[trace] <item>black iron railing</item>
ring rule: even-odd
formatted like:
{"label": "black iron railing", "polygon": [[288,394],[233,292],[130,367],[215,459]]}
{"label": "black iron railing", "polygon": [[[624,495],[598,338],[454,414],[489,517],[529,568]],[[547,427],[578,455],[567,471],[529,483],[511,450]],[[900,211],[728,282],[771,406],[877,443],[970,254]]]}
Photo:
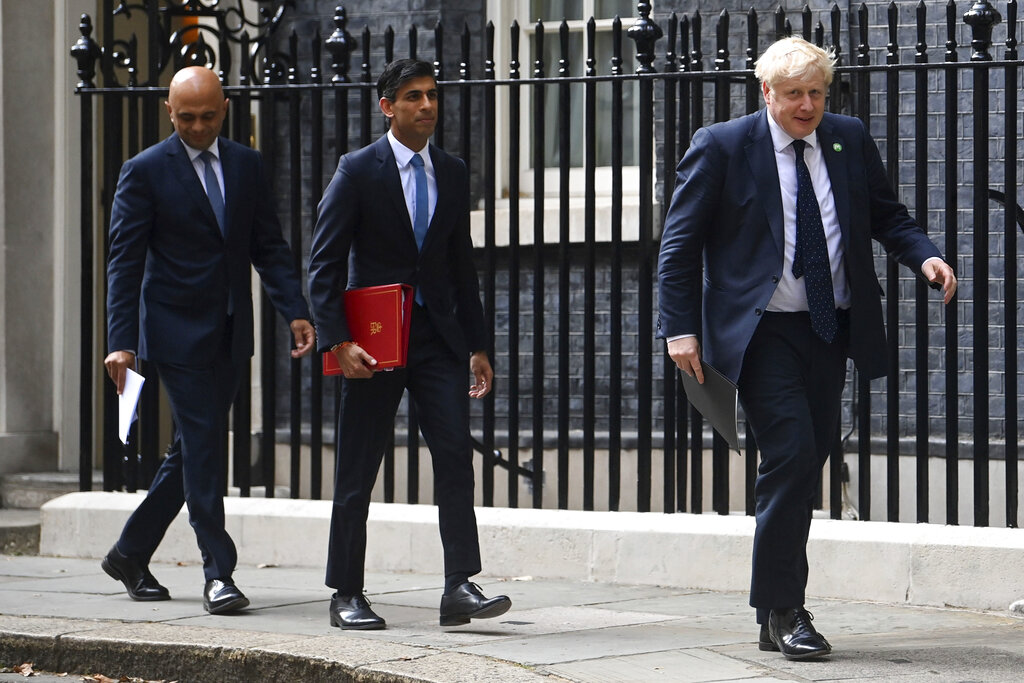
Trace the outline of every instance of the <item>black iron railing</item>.
{"label": "black iron railing", "polygon": [[[960,522],[961,473],[971,474],[972,523],[988,526],[993,505],[1005,511],[1005,525],[1019,525],[1019,303],[1021,213],[1017,2],[1010,1],[999,15],[992,3],[977,2],[964,12],[954,2],[918,4],[913,27],[900,26],[896,2],[889,5],[885,28],[872,28],[866,3],[847,15],[835,5],[816,22],[813,11],[717,16],[713,40],[704,38],[702,14],[651,18],[651,3],[641,3],[628,31],[617,18],[610,27],[611,57],[605,65],[595,62],[595,21],[586,24],[582,52],[573,54],[565,21],[558,26],[559,62],[544,64],[543,43],[553,35],[544,23],[508,29],[509,54],[495,55],[495,26],[460,33],[455,69],[440,24],[427,36],[440,85],[443,122],[434,140],[468,161],[478,210],[477,255],[498,380],[495,393],[472,413],[481,460],[479,496],[484,505],[752,513],[757,444],[747,435],[739,474],[729,474],[735,457],[690,408],[661,342],[653,340],[658,230],[672,192],[675,165],[697,127],[756,109],[762,99],[751,69],[760,51],[776,37],[796,32],[835,51],[840,60],[828,107],[863,119],[881,144],[890,180],[960,274],[959,302],[942,310],[928,290],[881,255],[877,264],[886,293],[890,375],[875,386],[853,373],[825,482],[831,517],[843,517],[844,485],[855,476],[858,517],[901,520],[901,497],[913,497],[916,521]],[[282,2],[256,20],[228,21],[220,3],[146,3],[151,31],[146,40],[114,40],[117,9],[104,2],[104,47],[93,41],[88,16],[72,53],[79,65],[82,130],[82,291],[94,291],[105,270],[92,245],[102,244],[120,162],[160,138],[162,83],[179,66],[202,63],[218,69],[232,103],[226,135],[243,142],[255,141],[274,168],[280,216],[300,269],[306,254],[317,202],[340,154],[368,143],[381,132],[373,82],[381,64],[394,58],[399,41],[416,57],[421,37],[414,25],[403,42],[391,31],[352,38],[345,9],[337,8],[330,36],[282,37],[272,31],[288,19]],[[244,382],[233,412],[233,480],[243,494],[286,480],[291,496],[321,497],[333,434],[337,384],[321,380],[317,359],[289,360],[283,327],[264,300],[257,383]],[[115,489],[151,477],[161,450],[156,382],[147,383],[139,429],[128,459],[113,434],[113,393],[104,381],[102,409],[93,411],[104,305],[82,296],[82,489],[89,489],[96,433],[101,433],[105,488]],[[416,414],[403,407],[395,440],[385,457],[383,498],[421,502]],[[945,504],[934,510],[932,468],[944,467]],[[570,130],[582,125],[582,166],[573,168]],[[557,175],[545,178],[547,143],[557,140]],[[288,477],[276,473],[278,444],[287,445]],[[598,167],[597,143],[610,145],[610,168]],[[253,385],[260,389],[258,429],[251,426]],[[946,28],[944,45],[927,45],[937,26]],[[181,30],[176,21],[193,14],[201,24]],[[1001,495],[994,499],[988,483],[1001,472]],[[913,28],[914,46],[898,43],[904,28]],[[1006,40],[993,44],[993,26],[1002,22]],[[909,457],[915,472],[909,484],[900,474]],[[573,58],[586,64],[581,75],[570,75]],[[610,93],[608,110],[598,109],[600,93]],[[553,98],[556,126],[545,117]],[[970,51],[957,39],[970,31]],[[636,68],[623,69],[634,52]],[[103,148],[92,144],[101,129]],[[871,504],[881,492],[885,507]]]}

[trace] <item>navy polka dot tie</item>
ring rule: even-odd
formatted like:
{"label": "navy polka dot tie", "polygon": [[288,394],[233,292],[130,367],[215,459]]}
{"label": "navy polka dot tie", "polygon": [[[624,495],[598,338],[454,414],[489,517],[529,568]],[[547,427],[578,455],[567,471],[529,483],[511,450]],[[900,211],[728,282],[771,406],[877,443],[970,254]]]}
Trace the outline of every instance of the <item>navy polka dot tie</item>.
{"label": "navy polka dot tie", "polygon": [[818,203],[803,155],[806,144],[805,140],[795,140],[792,144],[795,152],[798,186],[796,208],[796,244],[791,273],[798,279],[803,277],[805,286],[812,329],[825,341],[831,343],[835,338],[838,326],[828,250]]}

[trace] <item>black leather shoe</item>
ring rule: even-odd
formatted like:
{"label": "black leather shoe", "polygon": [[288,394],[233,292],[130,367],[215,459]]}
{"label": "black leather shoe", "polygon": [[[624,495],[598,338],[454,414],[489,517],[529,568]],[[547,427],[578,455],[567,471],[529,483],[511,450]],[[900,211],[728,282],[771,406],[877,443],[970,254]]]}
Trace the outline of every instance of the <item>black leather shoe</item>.
{"label": "black leather shoe", "polygon": [[156,601],[169,600],[170,596],[168,590],[157,582],[146,566],[142,565],[135,560],[120,553],[115,545],[102,560],[101,567],[112,578],[124,584],[130,597],[138,601]]}
{"label": "black leather shoe", "polygon": [[204,589],[204,609],[211,614],[224,614],[243,609],[249,605],[249,601],[230,579],[211,579],[206,582]]}
{"label": "black leather shoe", "polygon": [[764,651],[779,651],[779,648],[772,641],[769,634],[768,625],[766,624],[761,624],[760,629],[758,645],[759,650]]}
{"label": "black leather shoe", "polygon": [[501,595],[488,599],[481,592],[479,586],[471,582],[465,582],[457,587],[451,592],[442,596],[440,607],[440,626],[451,626],[467,624],[472,619],[494,618],[501,615],[508,611],[511,606],[511,601],[506,595]]}
{"label": "black leather shoe", "polygon": [[331,626],[335,626],[345,630],[377,630],[386,628],[385,620],[378,615],[370,608],[370,604],[364,595],[346,596],[341,596],[336,593],[332,596],[329,612]]}
{"label": "black leather shoe", "polygon": [[813,615],[801,607],[781,610],[771,610],[768,623],[768,635],[770,640],[787,659],[797,660],[825,656],[831,653],[832,647],[824,637],[818,633],[812,624]]}

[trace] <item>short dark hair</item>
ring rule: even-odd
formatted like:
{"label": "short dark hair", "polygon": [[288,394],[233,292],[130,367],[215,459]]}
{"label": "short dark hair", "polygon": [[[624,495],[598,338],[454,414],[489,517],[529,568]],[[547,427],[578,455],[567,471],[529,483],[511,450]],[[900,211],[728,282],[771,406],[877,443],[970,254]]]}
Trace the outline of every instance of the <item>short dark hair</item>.
{"label": "short dark hair", "polygon": [[426,76],[436,79],[433,65],[428,62],[412,59],[399,59],[386,65],[377,82],[377,89],[378,97],[393,101],[402,85],[410,80]]}

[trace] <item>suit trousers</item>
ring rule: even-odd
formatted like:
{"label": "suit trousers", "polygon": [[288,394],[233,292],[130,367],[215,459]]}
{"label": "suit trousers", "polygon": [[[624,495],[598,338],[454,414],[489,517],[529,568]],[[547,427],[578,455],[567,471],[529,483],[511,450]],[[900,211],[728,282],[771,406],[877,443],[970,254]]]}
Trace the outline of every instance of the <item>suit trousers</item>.
{"label": "suit trousers", "polygon": [[458,357],[435,331],[425,310],[414,304],[407,367],[378,372],[370,379],[342,379],[342,397],[339,411],[334,496],[325,584],[344,596],[362,593],[367,540],[366,527],[370,498],[403,392],[407,389],[432,460],[435,501],[437,505],[446,576],[460,572],[469,576],[479,572],[481,563],[474,507],[474,476],[469,428],[468,359]]}
{"label": "suit trousers", "polygon": [[168,394],[174,421],[174,437],[165,459],[156,474],[146,497],[128,520],[117,543],[120,552],[147,564],[182,505],[187,503],[190,524],[195,532],[203,560],[205,580],[230,578],[237,562],[236,548],[226,530],[223,497],[226,486],[226,447],[229,409],[238,389],[242,367],[231,360],[230,324],[214,363],[204,368],[157,363],[158,374]]}
{"label": "suit trousers", "polygon": [[826,343],[812,331],[808,313],[765,313],[746,350],[738,386],[739,396],[761,455],[755,486],[755,528],[750,604],[757,609],[757,623],[766,623],[768,610],[803,606],[808,573],[806,548],[815,497],[822,470],[838,431],[842,392],[845,382],[849,329],[848,314],[840,310],[838,335],[832,343]]}

